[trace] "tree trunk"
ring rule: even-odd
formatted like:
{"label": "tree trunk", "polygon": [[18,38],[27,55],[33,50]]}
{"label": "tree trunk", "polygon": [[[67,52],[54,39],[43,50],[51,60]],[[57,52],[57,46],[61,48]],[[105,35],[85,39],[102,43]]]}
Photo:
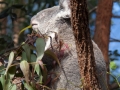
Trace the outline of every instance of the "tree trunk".
{"label": "tree trunk", "polygon": [[[106,64],[107,68],[107,72],[109,72],[109,58],[108,54],[109,44],[110,27],[111,23],[112,11],[113,0],[108,0],[110,1],[106,0],[99,0],[97,11],[96,24],[94,39],[94,40],[97,44],[98,46],[101,50],[103,54]],[[107,75],[107,80],[109,84],[109,75]]]}
{"label": "tree trunk", "polygon": [[97,74],[96,76],[95,67],[95,60],[93,51],[93,47],[92,42],[90,36],[89,23],[88,12],[87,7],[86,0],[71,0],[71,8],[72,16],[71,20],[73,31],[74,36],[75,38],[76,46],[78,57],[78,62],[80,66],[80,72],[82,80],[83,88],[85,90],[100,90],[100,85],[98,83]]}

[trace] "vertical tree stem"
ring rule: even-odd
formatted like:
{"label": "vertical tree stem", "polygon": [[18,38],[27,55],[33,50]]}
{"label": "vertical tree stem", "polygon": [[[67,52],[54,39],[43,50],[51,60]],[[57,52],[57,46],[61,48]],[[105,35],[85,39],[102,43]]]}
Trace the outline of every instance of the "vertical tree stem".
{"label": "vertical tree stem", "polygon": [[87,7],[86,0],[71,0],[71,10],[72,16],[71,20],[72,26],[73,31],[76,43],[76,47],[78,56],[78,62],[80,66],[80,73],[83,80],[82,80],[83,85],[83,89],[86,90],[100,90],[100,86],[99,86],[97,77],[95,71],[95,60],[93,51],[93,47],[92,42],[90,36],[89,23],[88,12]]}

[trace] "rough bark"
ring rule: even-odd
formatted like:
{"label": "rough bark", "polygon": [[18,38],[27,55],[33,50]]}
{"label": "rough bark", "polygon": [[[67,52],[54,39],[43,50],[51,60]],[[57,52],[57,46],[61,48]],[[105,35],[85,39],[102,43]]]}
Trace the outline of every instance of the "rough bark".
{"label": "rough bark", "polygon": [[92,42],[90,36],[89,23],[88,12],[87,7],[86,0],[71,0],[71,8],[72,16],[71,20],[73,32],[75,38],[77,53],[78,57],[78,61],[80,68],[80,73],[83,80],[82,80],[83,85],[83,89],[86,90],[99,90],[101,89],[99,83],[98,85],[98,80],[96,75],[95,66],[95,60],[93,51],[93,47]]}
{"label": "rough bark", "polygon": [[[103,54],[105,62],[106,62],[107,72],[109,72],[109,58],[108,54],[109,44],[110,27],[111,23],[112,11],[113,0],[108,0],[110,1],[106,0],[99,0],[97,11],[96,24],[94,39],[95,43],[96,42],[98,46],[101,50]],[[109,84],[109,75],[107,75],[107,80]]]}

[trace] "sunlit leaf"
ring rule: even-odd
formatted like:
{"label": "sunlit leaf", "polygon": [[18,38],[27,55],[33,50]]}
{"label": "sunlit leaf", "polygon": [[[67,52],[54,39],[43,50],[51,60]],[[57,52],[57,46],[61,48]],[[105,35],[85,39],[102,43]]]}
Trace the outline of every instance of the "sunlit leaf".
{"label": "sunlit leaf", "polygon": [[110,68],[113,70],[115,70],[117,67],[116,63],[113,61],[111,61],[110,64]]}
{"label": "sunlit leaf", "polygon": [[14,52],[11,52],[9,56],[8,63],[5,74],[6,74],[9,68],[13,61],[14,57]]}
{"label": "sunlit leaf", "polygon": [[29,65],[27,61],[24,60],[20,62],[20,67],[25,77],[26,82],[28,83],[29,81]]}
{"label": "sunlit leaf", "polygon": [[36,46],[37,56],[37,60],[41,60],[44,54],[45,48],[45,44],[46,46],[44,39],[40,38],[39,37],[36,41]]}

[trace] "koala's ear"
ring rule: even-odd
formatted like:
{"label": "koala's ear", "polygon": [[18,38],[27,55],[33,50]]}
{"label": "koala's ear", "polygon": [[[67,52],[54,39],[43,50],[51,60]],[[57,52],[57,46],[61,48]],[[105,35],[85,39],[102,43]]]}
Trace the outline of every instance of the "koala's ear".
{"label": "koala's ear", "polygon": [[71,8],[70,7],[70,0],[59,0],[59,3],[60,9],[64,9],[63,10]]}
{"label": "koala's ear", "polygon": [[70,0],[60,0],[59,3],[60,14],[59,12],[60,17],[65,18],[70,18],[71,16],[70,4]]}

